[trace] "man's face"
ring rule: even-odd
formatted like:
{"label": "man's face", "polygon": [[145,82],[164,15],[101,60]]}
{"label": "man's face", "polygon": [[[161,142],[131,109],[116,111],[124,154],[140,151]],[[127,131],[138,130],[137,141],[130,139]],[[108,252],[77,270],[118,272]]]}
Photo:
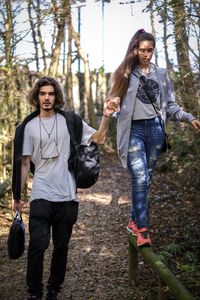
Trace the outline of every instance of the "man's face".
{"label": "man's face", "polygon": [[50,111],[54,109],[55,98],[55,94],[54,87],[50,85],[46,86],[42,86],[39,91],[39,96],[38,94],[40,109],[46,111]]}
{"label": "man's face", "polygon": [[139,61],[139,65],[144,67],[149,65],[150,62],[153,55],[154,50],[153,43],[152,41],[147,41],[149,40],[140,42],[139,46],[137,50],[137,53]]}

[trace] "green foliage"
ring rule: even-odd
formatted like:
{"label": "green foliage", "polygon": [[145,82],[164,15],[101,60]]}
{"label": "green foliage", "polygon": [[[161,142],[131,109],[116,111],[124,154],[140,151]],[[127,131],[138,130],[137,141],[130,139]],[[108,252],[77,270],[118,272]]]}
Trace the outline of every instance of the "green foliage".
{"label": "green foliage", "polygon": [[101,66],[98,70],[98,71],[100,75],[104,75],[105,73],[105,71],[104,66]]}
{"label": "green foliage", "polygon": [[167,131],[170,137],[170,142],[172,149],[168,153],[164,154],[161,159],[158,166],[161,172],[172,171],[176,176],[176,183],[181,182],[185,189],[194,190],[199,191],[200,187],[200,167],[199,169],[200,161],[200,135],[195,135],[195,130],[192,126],[188,124],[169,122],[167,125]]}
{"label": "green foliage", "polygon": [[198,267],[198,250],[194,248],[194,251],[188,250],[184,246],[179,244],[172,243],[163,248],[159,253],[159,257],[163,263],[170,265],[173,261],[173,266],[175,262],[175,266],[177,270],[177,271],[182,273],[183,277],[187,279],[187,285],[190,286],[199,286],[199,281],[197,282],[196,283],[193,277],[194,272],[198,273],[199,272]]}
{"label": "green foliage", "polygon": [[180,1],[176,0],[170,0],[168,3],[168,5],[172,7],[179,4]]}
{"label": "green foliage", "polygon": [[165,250],[161,250],[158,254],[158,258],[164,263],[167,264],[167,262],[172,256],[172,254]]}
{"label": "green foliage", "polygon": [[172,243],[170,244],[165,247],[165,251],[170,254],[174,256],[180,255],[181,257],[184,251],[184,247],[183,246],[179,244]]}
{"label": "green foliage", "polygon": [[197,257],[195,253],[191,251],[187,251],[183,253],[183,257],[184,261],[188,262],[189,263],[196,263],[198,261]]}
{"label": "green foliage", "polygon": [[176,267],[183,272],[191,273],[197,270],[197,266],[198,258],[197,259],[198,253],[190,250],[186,251],[186,247],[180,244],[170,243],[172,244],[167,245],[164,249],[159,252],[159,258],[165,263],[167,263],[172,257],[176,258],[175,257],[179,259],[179,261],[176,260]]}
{"label": "green foliage", "polygon": [[193,273],[197,270],[197,266],[194,264],[177,264],[177,266],[180,270],[181,271],[187,273]]}

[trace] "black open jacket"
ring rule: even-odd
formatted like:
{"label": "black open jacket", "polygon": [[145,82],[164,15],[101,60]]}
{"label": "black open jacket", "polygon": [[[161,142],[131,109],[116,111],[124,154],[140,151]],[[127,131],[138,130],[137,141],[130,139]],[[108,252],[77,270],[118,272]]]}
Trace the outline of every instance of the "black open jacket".
{"label": "black open jacket", "polygon": [[[16,201],[21,199],[21,173],[22,155],[23,147],[24,131],[26,124],[34,118],[39,115],[40,111],[34,111],[24,119],[24,120],[21,124],[17,126],[15,133],[14,140],[14,153],[13,162],[12,183],[12,189],[13,197]],[[73,123],[74,124],[70,124],[74,126],[74,130],[75,136],[76,141],[80,142],[82,137],[82,128],[83,128],[81,119],[78,115],[74,114]],[[58,110],[55,112],[59,113],[65,117],[67,126],[69,126],[69,121],[67,116],[72,112],[62,110]],[[70,144],[70,158],[73,152],[73,145],[71,141]],[[34,173],[34,165],[31,161],[31,172]]]}

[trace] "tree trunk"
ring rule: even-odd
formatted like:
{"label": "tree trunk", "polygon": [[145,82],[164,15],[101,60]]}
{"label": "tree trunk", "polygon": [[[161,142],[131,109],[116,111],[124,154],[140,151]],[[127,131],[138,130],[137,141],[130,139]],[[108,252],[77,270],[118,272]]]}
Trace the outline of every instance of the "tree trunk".
{"label": "tree trunk", "polygon": [[12,57],[11,53],[12,51],[12,47],[13,29],[13,20],[11,8],[11,3],[9,0],[5,2],[6,4],[6,16],[7,16],[5,24],[5,37],[4,42],[5,46],[5,50],[6,64],[9,65],[10,65],[12,61]]}
{"label": "tree trunk", "polygon": [[[49,75],[53,77],[56,75],[58,69],[59,59],[60,55],[61,45],[64,39],[65,26],[67,18],[70,12],[69,13],[70,5],[69,0],[62,0],[62,2],[61,7],[54,7],[54,10],[56,13],[54,13],[55,19],[57,26],[57,34],[54,48],[53,49],[51,56],[51,60],[49,70]],[[57,12],[59,9],[60,11],[60,13],[58,15]]]}
{"label": "tree trunk", "polygon": [[[14,112],[13,105],[14,86],[13,82],[12,61],[12,50],[13,42],[12,44],[13,34],[13,19],[11,7],[11,3],[10,1],[6,1],[6,13],[7,17],[5,26],[6,30],[5,34],[5,48],[6,58],[7,74],[7,78],[5,86],[5,95],[7,107],[7,112],[8,132],[8,138],[11,140],[13,136],[14,132],[14,125],[13,110]],[[11,146],[10,149],[10,154],[9,152],[10,157],[13,157],[12,148]]]}
{"label": "tree trunk", "polygon": [[164,48],[165,58],[167,67],[167,71],[168,69],[170,73],[171,72],[173,71],[173,64],[170,62],[169,57],[168,50],[168,46],[167,42],[168,38],[167,26],[168,16],[167,4],[167,0],[164,0],[163,7],[163,11],[162,15],[163,19],[163,40]]}
{"label": "tree trunk", "polygon": [[[72,109],[74,109],[73,98],[73,88],[72,71],[72,37],[71,26],[68,26],[68,46],[67,63],[67,70],[66,83],[65,87],[66,86],[67,104],[67,108]],[[69,22],[71,25],[71,14],[67,17],[70,19]]]}
{"label": "tree trunk", "polygon": [[96,121],[94,109],[94,105],[92,97],[91,86],[90,72],[88,56],[85,54],[81,47],[80,42],[80,37],[79,33],[75,32],[75,31],[72,24],[71,23],[72,36],[74,40],[75,44],[77,48],[78,54],[83,61],[84,65],[84,71],[85,91],[85,105],[84,109],[85,115],[85,119],[91,126],[96,127]]}
{"label": "tree trunk", "polygon": [[79,93],[80,105],[79,112],[81,117],[84,118],[85,114],[85,108],[84,104],[85,100],[85,89],[84,78],[84,74],[80,72],[78,74]]}
{"label": "tree trunk", "polygon": [[29,0],[28,3],[28,12],[30,25],[32,33],[34,48],[35,48],[35,52],[34,56],[36,65],[37,72],[39,72],[39,61],[38,46],[37,39],[36,35],[35,28],[31,12],[32,10],[31,4],[32,6],[32,0]]}
{"label": "tree trunk", "polygon": [[41,13],[40,4],[40,0],[37,0],[37,6],[36,10],[37,20],[37,32],[42,53],[42,57],[44,68],[43,66],[44,70],[44,73],[47,74],[47,65],[45,51],[45,47],[44,42],[42,38],[41,29],[41,23],[42,25],[41,18]]}
{"label": "tree trunk", "polygon": [[193,113],[198,116],[200,109],[200,104],[198,103],[197,92],[194,88],[195,86],[195,81],[190,62],[189,57],[189,51],[188,38],[186,28],[186,17],[184,4],[184,0],[177,0],[173,6],[174,26],[175,36],[176,50],[177,54],[178,66],[180,74],[180,78],[181,90],[182,98],[185,109]]}
{"label": "tree trunk", "polygon": [[[151,23],[152,31],[153,36],[156,38],[156,34],[155,25],[154,13],[153,8],[154,2],[155,1],[151,0],[149,5],[150,13],[150,19]],[[158,58],[157,47],[154,52],[155,60],[155,64],[158,65]]]}

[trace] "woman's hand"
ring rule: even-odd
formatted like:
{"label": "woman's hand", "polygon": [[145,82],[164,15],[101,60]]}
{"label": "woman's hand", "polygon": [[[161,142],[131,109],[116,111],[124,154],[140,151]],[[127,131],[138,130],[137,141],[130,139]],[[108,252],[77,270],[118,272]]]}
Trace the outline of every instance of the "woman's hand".
{"label": "woman's hand", "polygon": [[197,131],[196,133],[198,133],[196,134],[200,133],[200,121],[199,121],[196,119],[194,119],[194,121],[193,119],[191,123],[192,125]]}
{"label": "woman's hand", "polygon": [[114,97],[112,98],[108,98],[104,103],[103,115],[106,117],[110,117],[112,113],[117,112],[121,111],[120,110],[120,98],[118,97]]}

